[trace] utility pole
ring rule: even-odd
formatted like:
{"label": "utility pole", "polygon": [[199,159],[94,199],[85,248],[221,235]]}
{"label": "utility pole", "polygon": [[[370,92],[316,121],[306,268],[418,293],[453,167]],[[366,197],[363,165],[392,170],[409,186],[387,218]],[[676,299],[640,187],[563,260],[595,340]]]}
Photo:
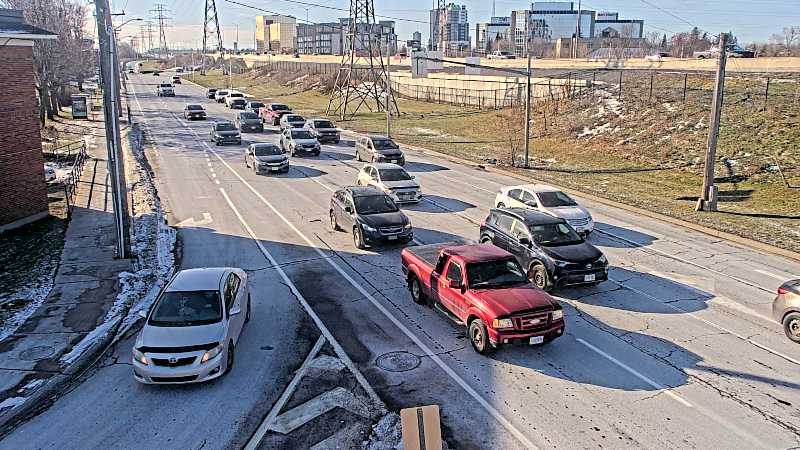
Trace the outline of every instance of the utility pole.
{"label": "utility pole", "polygon": [[391,106],[393,98],[391,82],[391,61],[392,55],[389,54],[391,49],[390,45],[387,45],[387,66],[386,89],[386,133],[387,137],[391,138],[391,122],[392,110]]}
{"label": "utility pole", "polygon": [[724,89],[727,54],[726,48],[728,40],[728,35],[721,32],[719,46],[720,51],[718,62],[714,94],[714,102],[712,106],[710,121],[704,172],[703,190],[695,208],[696,211],[717,211],[717,196],[718,188],[714,183],[716,156],[716,152],[724,93]]}
{"label": "utility pole", "polygon": [[525,131],[524,154],[524,167],[529,169],[530,136],[531,107],[532,93],[531,79],[532,77],[532,58],[530,50],[530,44],[531,38],[529,35],[526,40],[527,52],[527,81],[526,85],[527,97],[525,116]]}
{"label": "utility pole", "polygon": [[580,26],[581,17],[582,13],[582,9],[581,0],[578,0],[578,12],[576,22],[576,30],[575,37],[572,54],[573,59],[578,59],[578,43],[581,35]]}
{"label": "utility pole", "polygon": [[117,97],[119,78],[115,78],[114,33],[108,0],[95,0],[101,72],[103,87],[103,108],[105,124],[108,158],[108,168],[112,189],[113,212],[115,220],[116,240],[116,253],[118,258],[130,258],[130,236],[126,186],[124,176],[124,167],[122,159],[119,119],[117,113],[120,106],[117,102]]}

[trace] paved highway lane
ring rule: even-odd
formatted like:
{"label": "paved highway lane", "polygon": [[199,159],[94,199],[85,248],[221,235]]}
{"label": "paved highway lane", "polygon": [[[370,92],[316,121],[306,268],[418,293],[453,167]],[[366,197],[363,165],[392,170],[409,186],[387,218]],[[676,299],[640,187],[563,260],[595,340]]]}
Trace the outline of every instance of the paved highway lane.
{"label": "paved highway lane", "polygon": [[[179,119],[184,103],[197,102],[207,106],[210,118],[233,118],[235,113],[200,97],[201,89],[189,84],[177,87],[179,97],[160,99],[140,84],[151,82],[150,77],[134,77],[133,83],[159,153],[153,164],[161,185],[161,195],[178,220],[202,221],[206,211],[215,222],[181,231],[185,265],[219,261],[243,266],[259,274],[260,289],[278,294],[280,311],[295,311],[276,278],[257,255],[248,228],[273,255],[390,408],[433,403],[442,405],[446,436],[459,448],[592,447],[626,447],[785,448],[797,446],[800,437],[798,348],[783,337],[778,325],[770,322],[768,307],[782,275],[800,274],[799,265],[677,227],[591,202],[583,202],[594,214],[600,231],[590,238],[612,261],[611,281],[595,287],[555,292],[566,305],[568,334],[545,347],[507,347],[488,359],[473,352],[462,330],[437,313],[410,301],[399,266],[399,247],[355,250],[350,234],[331,231],[327,216],[331,190],[353,183],[359,166],[349,146],[325,146],[319,158],[292,158],[292,169],[288,175],[258,176],[243,166],[244,146],[214,147],[205,143],[210,124]],[[420,243],[442,242],[456,238],[477,239],[477,225],[484,218],[500,185],[520,184],[510,177],[486,172],[409,150],[407,167],[419,180],[427,197],[423,204],[405,208],[415,226],[416,237]],[[74,429],[69,437],[95,436],[90,446],[100,446],[120,434],[123,447],[135,433],[121,431],[124,425],[133,425],[150,402],[135,403],[138,391],[127,366],[100,370],[78,389],[0,444],[40,443],[46,447],[58,442],[47,428],[53,422]],[[192,428],[196,437],[177,430],[169,421],[148,420],[149,442],[189,447],[209,437],[206,447],[235,446],[269,406],[250,400],[229,405],[233,414],[248,418],[230,433],[228,415],[206,429]],[[84,418],[58,418],[83,406],[113,385],[121,397],[141,406],[131,409],[110,401],[100,403],[115,415],[89,414]],[[180,418],[200,401],[181,390],[157,389],[148,396],[178,402]],[[224,379],[209,388],[194,388],[190,394],[230,393]],[[244,134],[245,141],[277,142],[277,133]],[[227,384],[244,396],[263,387]],[[257,308],[256,320],[271,320],[272,310]],[[250,348],[236,351],[240,364],[245,352],[262,356],[263,350]],[[169,410],[163,406],[154,413],[158,419]],[[217,193],[224,188],[230,204]],[[258,371],[275,362],[258,363]],[[381,358],[392,351],[395,359]]]}

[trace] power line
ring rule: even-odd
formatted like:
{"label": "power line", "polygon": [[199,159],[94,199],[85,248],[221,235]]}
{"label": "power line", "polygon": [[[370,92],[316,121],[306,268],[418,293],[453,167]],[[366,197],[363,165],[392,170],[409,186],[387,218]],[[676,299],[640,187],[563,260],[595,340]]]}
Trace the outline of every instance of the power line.
{"label": "power line", "polygon": [[[307,2],[299,0],[277,0],[279,1],[320,8],[338,11],[349,12],[349,10],[344,8],[336,7],[314,3]],[[424,24],[429,24],[429,22],[412,19],[408,19],[390,16],[375,14],[375,17],[399,21]],[[226,2],[244,7],[265,11],[268,11],[257,7],[231,0],[225,0]],[[272,14],[287,16],[284,14],[273,12],[269,12]]]}

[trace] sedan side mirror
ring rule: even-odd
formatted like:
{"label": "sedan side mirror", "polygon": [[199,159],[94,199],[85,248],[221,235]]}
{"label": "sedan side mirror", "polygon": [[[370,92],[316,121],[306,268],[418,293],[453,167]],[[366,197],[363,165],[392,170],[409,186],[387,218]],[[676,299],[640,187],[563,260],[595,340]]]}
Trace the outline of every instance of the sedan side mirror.
{"label": "sedan side mirror", "polygon": [[353,210],[350,206],[346,206],[348,207],[345,207],[345,212],[352,215],[353,214]]}
{"label": "sedan side mirror", "polygon": [[237,307],[232,309],[231,308],[229,315],[232,317],[238,315],[242,312],[241,309],[242,308]]}

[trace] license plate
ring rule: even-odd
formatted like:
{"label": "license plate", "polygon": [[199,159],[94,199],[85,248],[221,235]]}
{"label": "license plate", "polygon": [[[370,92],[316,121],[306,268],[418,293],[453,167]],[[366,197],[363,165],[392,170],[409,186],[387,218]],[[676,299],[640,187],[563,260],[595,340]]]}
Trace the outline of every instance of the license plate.
{"label": "license plate", "polygon": [[591,282],[596,280],[596,275],[594,274],[584,275],[584,281],[587,282]]}
{"label": "license plate", "polygon": [[283,169],[280,167],[273,167],[269,170],[275,171],[279,171]]}
{"label": "license plate", "polygon": [[390,160],[390,163],[397,163],[397,160]]}
{"label": "license plate", "polygon": [[251,126],[252,131],[253,130],[256,130],[257,128],[257,126]]}
{"label": "license plate", "polygon": [[544,337],[542,336],[535,336],[530,338],[529,344],[532,345],[540,344],[544,342]]}
{"label": "license plate", "polygon": [[397,236],[390,236],[389,235],[388,240],[396,240],[397,238]]}

